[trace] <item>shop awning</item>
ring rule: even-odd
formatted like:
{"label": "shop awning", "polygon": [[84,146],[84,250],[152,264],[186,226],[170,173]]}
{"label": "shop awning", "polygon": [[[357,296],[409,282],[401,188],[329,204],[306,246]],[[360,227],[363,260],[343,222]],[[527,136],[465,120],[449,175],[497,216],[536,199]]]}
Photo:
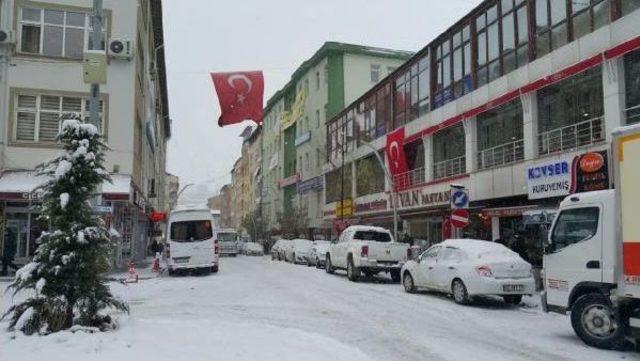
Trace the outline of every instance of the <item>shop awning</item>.
{"label": "shop awning", "polygon": [[[50,178],[46,176],[39,175],[34,171],[30,171],[6,171],[0,177],[0,200],[10,201],[29,200],[38,199],[41,195],[34,191],[39,187],[45,184]],[[105,181],[102,187],[103,197],[107,200],[128,200],[131,187],[131,175],[126,175],[116,174],[112,176],[113,184]]]}

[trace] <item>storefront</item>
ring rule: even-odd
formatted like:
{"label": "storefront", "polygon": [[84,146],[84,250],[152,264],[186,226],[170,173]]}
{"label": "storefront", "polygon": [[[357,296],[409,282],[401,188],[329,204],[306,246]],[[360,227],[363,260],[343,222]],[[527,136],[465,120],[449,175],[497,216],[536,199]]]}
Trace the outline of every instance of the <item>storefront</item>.
{"label": "storefront", "polygon": [[[37,248],[37,240],[43,232],[50,228],[49,222],[40,218],[40,210],[42,192],[37,189],[47,181],[47,177],[37,175],[32,171],[10,171],[3,174],[0,178],[0,226],[2,230],[0,240],[2,253],[7,252],[14,253],[14,264],[19,265],[26,264],[33,256]],[[107,227],[113,229],[114,249],[114,265],[121,266],[132,259],[139,260],[146,256],[146,249],[152,230],[152,226],[145,211],[147,202],[140,192],[135,191],[129,175],[112,175],[112,183],[105,183],[102,187],[101,203],[93,205],[93,211],[105,220]]]}

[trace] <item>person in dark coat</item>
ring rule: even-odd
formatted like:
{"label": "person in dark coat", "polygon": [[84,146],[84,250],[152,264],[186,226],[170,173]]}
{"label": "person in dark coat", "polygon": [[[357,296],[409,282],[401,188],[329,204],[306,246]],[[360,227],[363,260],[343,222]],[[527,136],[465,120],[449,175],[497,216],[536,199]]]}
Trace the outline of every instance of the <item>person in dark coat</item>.
{"label": "person in dark coat", "polygon": [[16,241],[15,234],[11,228],[5,228],[4,243],[2,261],[2,276],[7,276],[9,267],[10,267],[16,270],[19,268],[13,263],[15,257],[16,249]]}

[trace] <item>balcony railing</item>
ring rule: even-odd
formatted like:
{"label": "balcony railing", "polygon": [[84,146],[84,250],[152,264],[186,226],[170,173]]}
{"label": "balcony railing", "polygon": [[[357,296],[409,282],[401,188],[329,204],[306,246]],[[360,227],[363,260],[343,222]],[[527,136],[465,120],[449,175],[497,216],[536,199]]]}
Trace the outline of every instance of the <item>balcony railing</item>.
{"label": "balcony railing", "polygon": [[640,105],[638,105],[626,109],[626,124],[632,124],[640,122]]}
{"label": "balcony railing", "polygon": [[466,173],[466,159],[465,155],[460,157],[454,158],[439,162],[434,163],[433,172],[434,179],[440,179],[462,174]]}
{"label": "balcony railing", "polygon": [[479,169],[483,169],[505,165],[519,161],[524,160],[524,142],[522,139],[513,142],[507,143],[480,151],[478,154],[478,165]]}
{"label": "balcony railing", "polygon": [[539,155],[544,155],[559,152],[593,144],[604,140],[605,136],[603,128],[603,117],[598,117],[571,125],[545,132],[539,134],[538,141],[538,147]]}
{"label": "balcony railing", "polygon": [[423,184],[426,178],[425,175],[425,168],[417,168],[407,172],[395,175],[393,178],[394,185],[396,189],[404,189],[416,185]]}

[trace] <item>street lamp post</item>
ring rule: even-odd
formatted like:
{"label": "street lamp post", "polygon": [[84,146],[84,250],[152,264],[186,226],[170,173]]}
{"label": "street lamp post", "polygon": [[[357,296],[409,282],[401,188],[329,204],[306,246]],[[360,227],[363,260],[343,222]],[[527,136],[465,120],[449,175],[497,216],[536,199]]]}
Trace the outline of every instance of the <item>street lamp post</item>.
{"label": "street lamp post", "polygon": [[182,187],[182,188],[177,194],[176,199],[176,203],[182,193],[189,187],[194,185],[193,183],[189,183]]}

